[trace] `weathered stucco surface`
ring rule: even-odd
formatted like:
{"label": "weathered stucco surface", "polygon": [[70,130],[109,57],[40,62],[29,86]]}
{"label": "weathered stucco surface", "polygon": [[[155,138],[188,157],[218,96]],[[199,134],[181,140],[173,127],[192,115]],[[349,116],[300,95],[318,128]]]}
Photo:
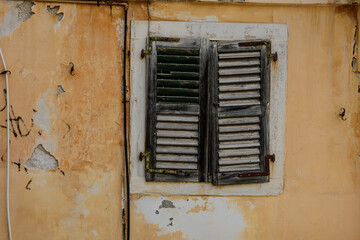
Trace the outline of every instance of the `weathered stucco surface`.
{"label": "weathered stucco surface", "polygon": [[[122,115],[121,88],[122,67],[121,22],[123,15],[123,8],[113,7],[111,16],[109,8],[69,4],[60,4],[57,13],[65,13],[62,19],[48,10],[47,4],[37,3],[32,9],[32,16],[24,20],[20,15],[12,16],[11,23],[6,20],[20,2],[0,2],[0,28],[5,30],[4,24],[13,24],[16,28],[5,34],[0,30],[0,44],[9,70],[11,118],[11,161],[20,165],[11,164],[10,202],[13,239],[120,239],[122,235],[121,218],[121,192],[122,146],[123,142],[121,117]],[[0,239],[8,239],[6,221],[6,128],[0,128],[0,207]],[[2,108],[7,104],[4,100],[5,79],[1,76],[0,83],[1,90],[0,105],[0,125],[6,126],[6,111]],[[74,77],[70,73],[70,61],[75,65]],[[58,85],[66,92],[58,94]],[[50,155],[38,149],[41,145]]]}
{"label": "weathered stucco surface", "polygon": [[[122,100],[121,92],[123,11],[121,7],[103,7],[68,4],[60,4],[57,13],[64,13],[60,23],[58,16],[48,11],[47,4],[38,3],[30,9],[34,14],[25,20],[14,17],[16,3],[0,2],[0,46],[4,54],[10,74],[10,100],[12,120],[11,135],[11,202],[11,216],[14,239],[121,239],[121,181],[123,161]],[[158,2],[150,4],[152,20],[278,23],[287,24],[289,29],[287,85],[285,190],[281,195],[272,197],[228,197],[131,195],[131,239],[360,239],[360,189],[359,144],[360,126],[358,80],[354,72],[360,67],[351,68],[353,56],[358,56],[358,49],[353,53],[355,28],[360,16],[358,7],[313,6],[301,7],[279,6],[254,6],[211,3],[172,3]],[[6,221],[6,130],[1,126],[0,137],[0,240],[8,239]],[[58,170],[24,170],[24,165],[39,144],[58,161]],[[129,9],[129,19],[147,20],[146,3],[131,3]],[[0,125],[6,125],[5,103],[3,95],[0,99]],[[342,107],[346,108],[346,121],[342,121],[338,115]],[[70,75],[70,61],[75,65],[74,77]],[[0,77],[1,96],[5,85],[4,78]],[[11,32],[3,27],[11,21]],[[59,84],[64,91],[59,94]],[[355,38],[359,44],[359,33]]]}

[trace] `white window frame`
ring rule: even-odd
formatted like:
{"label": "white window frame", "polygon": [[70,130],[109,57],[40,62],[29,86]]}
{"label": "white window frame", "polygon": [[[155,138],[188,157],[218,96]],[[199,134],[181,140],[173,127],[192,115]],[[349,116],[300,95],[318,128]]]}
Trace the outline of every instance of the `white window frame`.
{"label": "white window frame", "polygon": [[191,22],[151,21],[150,28],[150,36],[157,37],[190,38],[208,38],[212,40],[248,40],[255,39],[270,40],[272,51],[278,53],[278,60],[271,63],[270,110],[269,126],[270,130],[270,152],[275,154],[276,158],[275,162],[270,164],[270,182],[250,184],[215,186],[210,183],[166,182],[145,182],[145,161],[139,161],[139,153],[145,151],[146,121],[146,101],[147,97],[146,78],[147,69],[145,59],[141,59],[141,51],[146,48],[146,41],[148,30],[148,22],[133,20],[131,24],[130,92],[130,194],[190,195],[253,196],[269,196],[278,195],[283,192],[284,186],[285,146],[286,112],[287,55],[288,29],[287,25],[281,24],[237,23]]}

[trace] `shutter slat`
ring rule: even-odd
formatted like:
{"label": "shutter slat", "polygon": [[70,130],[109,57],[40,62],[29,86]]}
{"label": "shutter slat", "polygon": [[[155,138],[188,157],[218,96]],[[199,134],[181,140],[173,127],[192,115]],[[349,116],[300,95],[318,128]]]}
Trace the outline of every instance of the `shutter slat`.
{"label": "shutter slat", "polygon": [[176,71],[193,72],[198,72],[199,70],[199,65],[197,64],[178,64],[160,63],[158,62],[157,66],[157,70],[158,72],[167,71]]}
{"label": "shutter slat", "polygon": [[258,117],[241,117],[237,118],[236,117],[232,118],[220,118],[219,121],[219,126],[224,125],[241,124],[258,123],[260,122],[260,118]]}
{"label": "shutter slat", "polygon": [[219,88],[220,93],[223,92],[234,92],[238,91],[253,90],[257,90],[261,89],[260,83],[256,84],[244,84],[226,85],[220,85]]}
{"label": "shutter slat", "polygon": [[196,56],[185,56],[167,55],[158,55],[157,58],[157,62],[166,63],[177,63],[194,64],[199,64],[200,60],[200,58]]}
{"label": "shutter slat", "polygon": [[166,97],[159,96],[156,98],[158,102],[165,102],[172,103],[170,102],[177,103],[199,103],[199,99],[196,97],[178,97],[176,96]]}
{"label": "shutter slat", "polygon": [[243,100],[234,100],[226,101],[224,100],[219,103],[219,106],[222,107],[227,107],[244,106],[251,106],[260,105],[260,100],[254,99],[245,99]]}
{"label": "shutter slat", "polygon": [[222,59],[226,59],[243,58],[247,58],[260,57],[260,52],[256,51],[257,52],[243,52],[225,53],[219,53],[219,55],[218,55],[220,60]]}
{"label": "shutter slat", "polygon": [[222,84],[238,83],[249,82],[260,82],[260,76],[256,75],[254,76],[225,76],[219,77],[219,83]]}
{"label": "shutter slat", "polygon": [[157,53],[160,55],[173,55],[190,56],[199,56],[200,51],[197,47],[197,49],[185,48],[171,48],[157,47]]}
{"label": "shutter slat", "polygon": [[259,139],[260,137],[260,135],[258,131],[253,132],[237,133],[220,133],[219,136],[219,141],[231,141],[238,140],[255,139]]}
{"label": "shutter slat", "polygon": [[162,88],[158,87],[157,90],[157,95],[160,96],[179,96],[186,97],[188,96],[193,97],[198,97],[199,95],[199,90],[197,89],[193,89],[171,88]]}
{"label": "shutter slat", "polygon": [[157,83],[158,87],[162,87],[179,88],[183,88],[198,89],[199,85],[200,84],[196,81],[182,80],[169,79],[167,80],[158,80]]}
{"label": "shutter slat", "polygon": [[261,98],[260,91],[246,91],[244,92],[236,92],[220,93],[219,96],[219,100],[232,100],[239,99],[256,98]]}
{"label": "shutter slat", "polygon": [[219,68],[228,67],[236,67],[251,66],[255,66],[260,65],[260,63],[259,59],[250,59],[248,60],[227,60],[219,61]]}
{"label": "shutter slat", "polygon": [[188,116],[174,115],[170,115],[158,114],[157,117],[157,121],[162,121],[179,122],[188,122],[197,123],[199,119],[198,116]]}
{"label": "shutter slat", "polygon": [[156,168],[163,169],[189,169],[196,170],[197,168],[197,164],[195,163],[185,163],[165,162],[157,161],[156,166]]}
{"label": "shutter slat", "polygon": [[187,138],[198,138],[198,132],[196,131],[178,131],[162,130],[158,130],[157,133],[157,137],[170,137]]}
{"label": "shutter slat", "polygon": [[238,68],[220,69],[219,71],[219,75],[222,76],[233,75],[250,74],[260,73],[260,68],[258,67],[249,67],[247,68]]}
{"label": "shutter slat", "polygon": [[193,80],[199,80],[199,73],[193,72],[177,72],[173,71],[169,73],[157,73],[157,78],[160,79],[176,79]]}
{"label": "shutter slat", "polygon": [[182,155],[176,154],[178,155],[172,154],[164,154],[158,153],[156,156],[157,161],[174,162],[192,162],[196,163],[198,158],[197,155]]}
{"label": "shutter slat", "polygon": [[168,146],[158,146],[156,149],[156,153],[164,153],[181,154],[185,155],[188,154],[197,154],[198,150],[197,147],[190,147]]}
{"label": "shutter slat", "polygon": [[184,123],[178,124],[180,123],[166,122],[157,122],[156,128],[158,129],[169,130],[194,130],[194,131],[198,130],[198,124],[192,124]]}
{"label": "shutter slat", "polygon": [[198,141],[195,139],[188,139],[170,138],[164,138],[158,137],[157,140],[157,145],[174,146],[198,146]]}
{"label": "shutter slat", "polygon": [[241,148],[256,147],[260,147],[260,141],[258,140],[247,140],[243,141],[230,141],[226,142],[222,141],[219,143],[219,149],[234,149]]}
{"label": "shutter slat", "polygon": [[258,124],[253,124],[249,125],[239,125],[223,126],[219,126],[219,132],[222,133],[229,133],[242,132],[253,131],[260,130],[260,125]]}
{"label": "shutter slat", "polygon": [[170,116],[177,115],[184,115],[185,118],[187,118],[187,115],[193,115],[198,117],[200,110],[200,109],[199,105],[193,105],[175,104],[163,103],[159,103],[157,104],[156,105],[156,113],[161,114],[170,114]]}
{"label": "shutter slat", "polygon": [[219,164],[222,165],[235,165],[246,164],[259,163],[260,161],[260,159],[258,155],[247,155],[249,156],[235,157],[228,157],[224,158],[224,157],[219,159]]}
{"label": "shutter slat", "polygon": [[245,108],[247,109],[242,109],[238,111],[229,111],[225,109],[219,108],[218,109],[218,114],[219,118],[228,117],[242,117],[257,116],[261,115],[261,107],[259,106],[252,106],[250,107]]}
{"label": "shutter slat", "polygon": [[260,154],[260,149],[258,148],[247,148],[243,149],[223,149],[219,151],[219,157],[229,157],[240,156],[249,155]]}
{"label": "shutter slat", "polygon": [[220,172],[228,172],[245,171],[253,171],[260,170],[260,168],[259,164],[246,164],[242,165],[238,165],[224,166],[220,166],[219,169]]}

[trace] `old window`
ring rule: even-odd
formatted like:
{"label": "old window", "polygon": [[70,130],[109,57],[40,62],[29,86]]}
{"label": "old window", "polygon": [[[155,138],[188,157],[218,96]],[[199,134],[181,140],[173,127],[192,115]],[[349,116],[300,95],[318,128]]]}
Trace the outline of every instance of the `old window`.
{"label": "old window", "polygon": [[[151,22],[150,35],[155,37],[147,38],[147,21],[133,21],[132,28],[130,116],[130,159],[131,173],[130,188],[132,193],[203,195],[276,195],[282,192],[283,188],[285,149],[285,126],[287,47],[287,26],[279,24],[199,23],[183,22]],[[143,50],[147,50],[149,45],[151,53],[145,59],[140,57]],[[270,54],[278,52],[278,60],[274,63]],[[271,163],[271,154],[275,154],[276,161]],[[145,153],[140,161],[139,152]],[[187,182],[182,185],[177,182]]]}
{"label": "old window", "polygon": [[271,55],[270,41],[262,40],[240,41],[210,41],[206,39],[182,39],[158,37],[149,38],[150,48],[148,62],[148,93],[147,112],[146,165],[146,181],[180,181],[211,182],[216,185],[267,182],[269,178],[268,120],[269,90],[269,67]]}

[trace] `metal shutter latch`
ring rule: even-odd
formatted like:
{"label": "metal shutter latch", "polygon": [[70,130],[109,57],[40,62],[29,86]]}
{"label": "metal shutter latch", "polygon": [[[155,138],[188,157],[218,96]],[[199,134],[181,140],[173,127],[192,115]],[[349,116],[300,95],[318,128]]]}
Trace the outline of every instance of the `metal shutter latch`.
{"label": "metal shutter latch", "polygon": [[244,173],[238,174],[238,176],[239,178],[248,177],[267,176],[271,175],[270,174],[269,160],[270,161],[275,162],[275,154],[271,154],[273,155],[265,155],[265,171],[261,172]]}
{"label": "metal shutter latch", "polygon": [[177,175],[178,173],[178,171],[177,170],[163,169],[154,169],[150,168],[150,155],[151,154],[147,153],[140,152],[139,159],[141,162],[144,157],[145,157],[145,169],[146,173],[150,173],[167,174],[172,174]]}

